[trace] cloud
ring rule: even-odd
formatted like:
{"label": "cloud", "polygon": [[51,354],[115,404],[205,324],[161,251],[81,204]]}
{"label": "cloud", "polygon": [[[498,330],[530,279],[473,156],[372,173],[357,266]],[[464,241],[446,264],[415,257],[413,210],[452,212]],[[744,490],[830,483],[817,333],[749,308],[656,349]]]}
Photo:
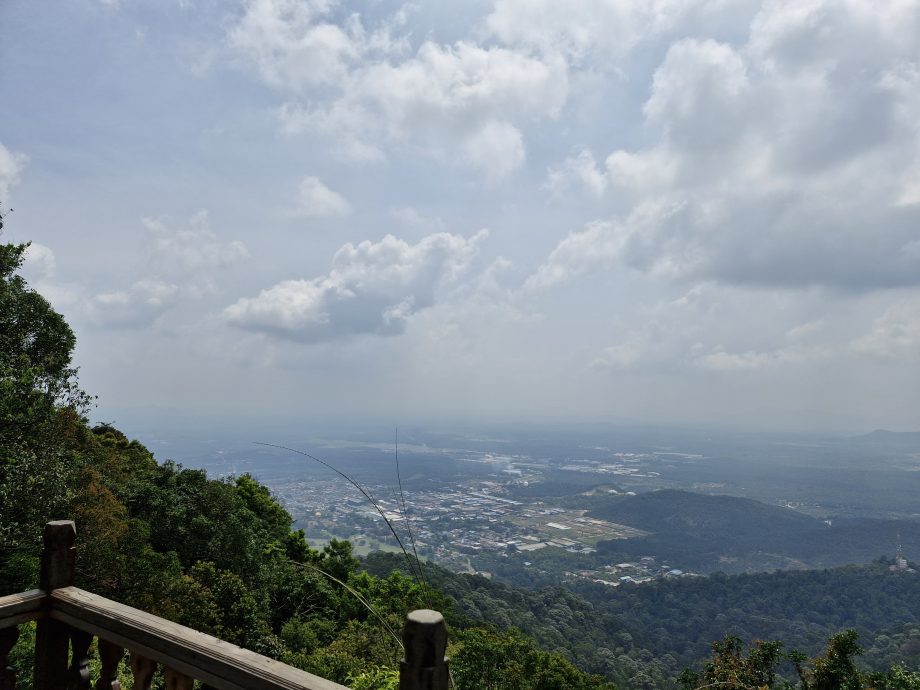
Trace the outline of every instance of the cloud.
{"label": "cloud", "polygon": [[563,54],[571,64],[595,70],[619,70],[632,51],[641,45],[664,40],[675,34],[694,35],[704,32],[720,33],[734,30],[748,22],[760,4],[760,0],[570,0],[565,2],[550,0],[497,0],[485,23],[490,34],[507,45],[548,53]]}
{"label": "cloud", "polygon": [[244,61],[254,65],[264,82],[294,96],[278,110],[283,130],[289,134],[306,132],[336,139],[338,154],[363,162],[381,160],[394,150],[415,152],[469,168],[493,182],[508,176],[526,160],[523,128],[542,119],[558,117],[568,93],[567,65],[560,55],[536,56],[498,46],[483,47],[466,39],[443,45],[427,39],[412,54],[407,36],[393,37],[400,20],[395,17],[368,31],[357,14],[336,21],[336,3],[319,0],[299,4],[289,0],[257,0],[248,4],[246,13],[229,32],[229,44]]}
{"label": "cloud", "polygon": [[479,254],[479,245],[488,233],[481,231],[469,239],[446,233],[429,235],[412,245],[389,234],[378,242],[347,243],[336,251],[329,274],[308,280],[288,280],[262,291],[257,297],[240,299],[225,309],[224,316],[229,323],[240,328],[300,342],[314,342],[334,340],[360,334],[396,335],[402,333],[413,315],[434,305],[448,288],[457,284]]}
{"label": "cloud", "polygon": [[27,274],[33,275],[39,280],[52,278],[56,270],[56,258],[53,251],[47,246],[35,242],[31,242],[26,252],[23,267]]}
{"label": "cloud", "polygon": [[314,176],[308,176],[302,180],[299,189],[297,215],[309,217],[326,217],[347,215],[351,210],[350,206],[344,197],[329,188],[318,178]]}
{"label": "cloud", "polygon": [[918,154],[920,150],[920,4],[895,2],[882,8],[856,1],[816,0],[807,3],[771,1],[752,19],[747,40],[741,46],[708,39],[680,39],[671,44],[654,74],[642,114],[652,141],[645,148],[613,150],[601,167],[590,152],[582,152],[549,174],[548,187],[560,190],[577,183],[629,207],[622,216],[569,233],[530,282],[535,285],[571,276],[599,264],[624,264],[637,270],[687,281],[713,280],[729,284],[791,288],[819,285],[841,290],[860,291],[920,284],[920,254],[913,250],[920,218]]}
{"label": "cloud", "polygon": [[608,183],[606,174],[599,169],[592,153],[585,148],[575,156],[566,159],[562,167],[550,171],[544,187],[557,196],[564,196],[574,187],[583,187],[595,197],[600,198],[604,196]]}
{"label": "cloud", "polygon": [[463,40],[449,47],[425,41],[414,56],[397,63],[372,63],[354,70],[343,84],[341,96],[321,106],[286,105],[281,114],[289,133],[307,130],[332,135],[345,141],[358,158],[379,157],[388,149],[399,148],[417,151],[442,161],[460,162],[494,180],[508,175],[520,166],[525,157],[522,126],[546,118],[555,118],[566,100],[567,82],[565,62],[558,58],[543,60],[496,47],[483,48]]}
{"label": "cloud", "polygon": [[[148,327],[172,309],[218,293],[217,274],[249,255],[242,241],[222,241],[211,228],[207,211],[201,209],[182,224],[167,216],[142,219],[147,244],[142,266],[134,272],[141,277],[127,286],[90,292],[85,286],[65,286],[44,282],[41,289],[55,295],[61,304],[85,316],[91,324],[101,328],[138,329]],[[54,266],[53,256],[40,251],[44,264]]]}
{"label": "cloud", "polygon": [[87,315],[94,324],[111,328],[130,329],[146,326],[168,309],[176,304],[180,296],[180,287],[174,284],[151,280],[142,280],[134,283],[129,288],[95,295],[85,305]]}
{"label": "cloud", "polygon": [[248,250],[244,243],[238,240],[226,242],[219,239],[210,227],[209,216],[207,210],[201,210],[190,217],[185,224],[178,224],[171,217],[143,218],[142,222],[147,231],[158,271],[184,275],[188,277],[206,277],[209,273],[226,267],[248,256]]}
{"label": "cloud", "polygon": [[333,0],[252,0],[247,3],[245,13],[228,34],[229,44],[255,66],[264,81],[273,86],[298,91],[307,87],[328,84],[335,84],[346,76],[349,64],[361,53],[360,41],[361,33],[355,25],[344,28],[327,20],[338,3]]}
{"label": "cloud", "polygon": [[5,205],[9,198],[10,190],[19,180],[23,168],[28,158],[24,154],[12,152],[0,142],[0,201],[3,201]]}

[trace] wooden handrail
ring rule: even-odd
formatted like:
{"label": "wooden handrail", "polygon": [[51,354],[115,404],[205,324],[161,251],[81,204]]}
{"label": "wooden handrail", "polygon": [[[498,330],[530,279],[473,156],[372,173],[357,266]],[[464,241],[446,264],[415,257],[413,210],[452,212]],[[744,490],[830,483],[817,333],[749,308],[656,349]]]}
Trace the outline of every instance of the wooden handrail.
{"label": "wooden handrail", "polygon": [[50,617],[139,654],[144,657],[199,680],[219,690],[346,690],[343,686],[198,631],[74,587],[66,587],[52,591]]}
{"label": "wooden handrail", "polygon": [[[93,636],[98,638],[102,672],[95,688],[119,688],[116,671],[126,649],[130,651],[136,689],[148,688],[156,664],[163,664],[169,688],[192,688],[192,678],[215,690],[348,690],[344,686],[192,629],[73,586],[75,523],[68,521],[55,521],[46,525],[40,589],[0,597],[0,690],[15,688],[15,675],[6,666],[7,657],[18,636],[18,624],[37,619],[34,690],[57,690],[63,687],[89,688],[88,654]],[[425,610],[410,612],[402,632],[406,654],[400,668],[400,690],[448,690],[447,661],[444,656],[448,635],[442,615],[435,611]]]}
{"label": "wooden handrail", "polygon": [[44,591],[36,589],[25,592],[0,597],[0,629],[15,626],[39,618],[46,600],[46,595]]}

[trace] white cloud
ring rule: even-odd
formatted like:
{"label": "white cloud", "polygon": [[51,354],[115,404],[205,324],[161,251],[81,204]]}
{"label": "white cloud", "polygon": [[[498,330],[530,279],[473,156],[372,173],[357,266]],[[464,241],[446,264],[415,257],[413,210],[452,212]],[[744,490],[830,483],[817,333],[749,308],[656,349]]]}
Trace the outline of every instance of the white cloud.
{"label": "white cloud", "polygon": [[308,176],[301,181],[299,189],[297,215],[309,217],[323,217],[347,215],[351,210],[350,206],[344,197],[327,187],[318,177]]}
{"label": "white cloud", "polygon": [[600,198],[605,194],[608,183],[606,174],[599,169],[592,153],[585,148],[575,156],[567,158],[561,167],[550,171],[544,186],[556,196],[563,196],[570,191],[572,187],[583,187],[595,197]]}
{"label": "white cloud", "polygon": [[425,40],[414,53],[409,52],[407,37],[394,38],[392,32],[400,23],[397,17],[368,32],[358,14],[335,21],[335,3],[321,1],[298,4],[290,0],[253,0],[240,22],[229,31],[230,45],[247,61],[255,65],[264,81],[295,96],[278,110],[284,132],[291,134],[307,132],[337,139],[336,153],[362,162],[380,160],[394,150],[419,152],[439,160],[465,165],[493,182],[510,174],[525,161],[524,127],[547,118],[557,117],[568,95],[567,65],[561,55],[535,56],[497,46],[483,47],[466,39],[447,45]]}
{"label": "white cloud", "polygon": [[561,53],[573,64],[589,69],[618,71],[634,49],[641,45],[665,40],[674,35],[697,35],[701,33],[732,33],[745,26],[761,4],[761,0],[569,0],[565,2],[550,0],[496,0],[493,10],[485,20],[489,32],[503,43],[546,53]]}
{"label": "white cloud", "polygon": [[[646,127],[655,136],[646,148],[613,150],[602,170],[586,152],[550,174],[551,187],[579,181],[595,194],[603,184],[607,194],[632,206],[632,211],[601,226],[594,224],[565,238],[532,282],[542,282],[549,275],[574,274],[604,260],[685,280],[710,280],[749,285],[796,287],[823,285],[846,290],[865,290],[920,283],[920,257],[912,249],[920,219],[920,205],[916,204],[917,154],[920,150],[920,82],[917,57],[920,53],[920,4],[895,2],[883,8],[857,1],[768,2],[752,22],[747,43],[737,46],[709,39],[681,39],[672,44],[654,75],[644,112]],[[645,212],[637,225],[639,209],[658,209],[657,220]]]}
{"label": "white cloud", "polygon": [[93,296],[84,306],[91,321],[97,325],[113,328],[135,328],[147,325],[168,309],[177,303],[180,292],[179,285],[153,280],[142,280],[136,282],[126,289],[101,293]]}
{"label": "white cloud", "polygon": [[12,152],[0,142],[0,200],[6,205],[9,198],[10,190],[19,180],[23,168],[28,158],[24,154]]}
{"label": "white cloud", "polygon": [[361,51],[359,43],[360,33],[353,24],[351,32],[326,19],[338,3],[333,0],[252,0],[247,3],[245,14],[229,33],[229,44],[254,64],[262,78],[270,85],[295,90],[311,86],[336,83],[345,77],[350,62],[357,58]]}
{"label": "white cloud", "polygon": [[183,224],[178,224],[170,217],[144,218],[142,222],[148,232],[158,272],[179,273],[187,277],[206,276],[211,272],[224,268],[248,256],[248,251],[244,243],[238,240],[226,242],[221,240],[210,227],[209,216],[205,209],[194,214]]}
{"label": "white cloud", "polygon": [[225,309],[224,314],[229,323],[241,328],[295,341],[314,342],[337,339],[359,334],[395,335],[403,332],[412,315],[435,304],[444,291],[455,285],[479,254],[479,245],[488,233],[482,231],[470,238],[443,233],[429,235],[414,245],[389,235],[377,242],[348,243],[336,251],[329,274],[309,280],[287,280],[263,291],[255,298],[243,298]]}
{"label": "white cloud", "polygon": [[462,142],[462,158],[472,168],[478,170],[489,182],[496,182],[508,176],[522,164],[525,158],[525,153],[522,133],[508,122],[489,121]]}
{"label": "white cloud", "polygon": [[56,258],[53,251],[48,247],[39,243],[31,242],[27,250],[23,267],[26,273],[40,280],[53,277],[56,269]]}
{"label": "white cloud", "polygon": [[[146,233],[147,246],[142,266],[135,271],[139,278],[127,286],[90,292],[85,286],[42,284],[41,290],[57,296],[56,303],[84,316],[96,327],[119,329],[140,329],[151,325],[168,312],[218,292],[217,273],[249,255],[242,241],[222,241],[210,227],[207,210],[194,213],[185,223],[178,223],[169,217],[145,218],[141,221]],[[42,262],[54,266],[53,256],[41,251]]]}
{"label": "white cloud", "polygon": [[451,47],[425,42],[413,57],[398,63],[374,63],[355,70],[343,84],[342,95],[324,106],[301,108],[289,105],[282,113],[288,130],[314,130],[341,138],[360,159],[382,155],[384,150],[396,148],[419,152],[450,163],[458,160],[493,180],[508,175],[520,166],[525,157],[521,126],[558,115],[567,95],[566,64],[560,59],[542,60],[499,48],[483,48],[462,40]]}

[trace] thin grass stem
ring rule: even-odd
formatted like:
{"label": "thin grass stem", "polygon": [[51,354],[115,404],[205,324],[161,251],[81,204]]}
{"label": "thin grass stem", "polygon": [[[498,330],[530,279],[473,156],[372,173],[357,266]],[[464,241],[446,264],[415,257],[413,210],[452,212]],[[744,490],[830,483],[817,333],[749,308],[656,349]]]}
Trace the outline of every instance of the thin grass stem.
{"label": "thin grass stem", "polygon": [[329,463],[304,451],[277,444],[262,442],[252,442],[257,445],[282,449],[302,455],[330,469],[345,479],[360,492],[371,504],[382,518],[399,545],[409,566],[413,578],[418,586],[422,587],[423,576],[420,570],[417,572],[414,566],[416,566],[398,533],[376,500],[368,490],[351,477]]}

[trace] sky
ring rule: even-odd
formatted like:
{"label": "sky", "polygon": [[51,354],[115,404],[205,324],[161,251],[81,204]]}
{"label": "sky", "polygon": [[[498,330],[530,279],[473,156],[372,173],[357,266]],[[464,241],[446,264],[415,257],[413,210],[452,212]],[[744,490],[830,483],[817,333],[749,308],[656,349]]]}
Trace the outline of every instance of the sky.
{"label": "sky", "polygon": [[434,421],[654,423],[849,433],[920,429],[920,9],[917,0],[469,0],[459,3],[313,0],[71,0],[59,3],[0,2],[0,198],[9,214],[4,241],[32,241],[24,275],[68,320],[78,336],[76,360],[84,388],[100,397],[94,419],[337,420],[405,425]]}

